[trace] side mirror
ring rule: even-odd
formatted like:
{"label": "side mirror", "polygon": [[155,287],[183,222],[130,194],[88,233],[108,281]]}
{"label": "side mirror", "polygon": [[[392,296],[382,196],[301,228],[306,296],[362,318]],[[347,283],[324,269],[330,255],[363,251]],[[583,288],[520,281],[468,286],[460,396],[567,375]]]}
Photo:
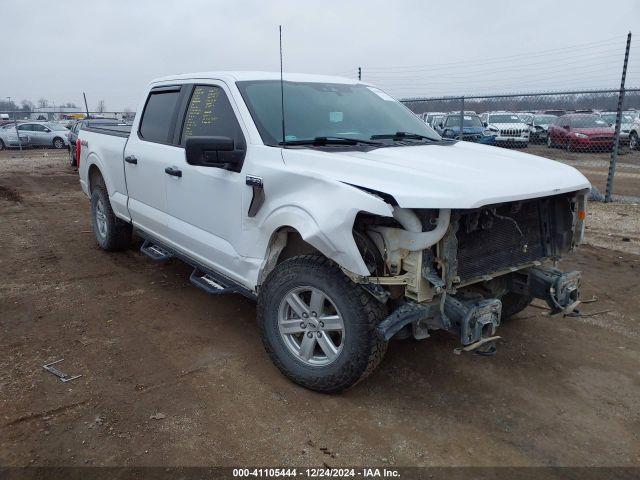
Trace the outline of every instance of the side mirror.
{"label": "side mirror", "polygon": [[196,136],[187,138],[185,145],[186,162],[192,165],[223,168],[230,170],[239,170],[244,159],[245,153],[245,149],[239,150],[236,149],[234,140],[228,137],[216,136]]}

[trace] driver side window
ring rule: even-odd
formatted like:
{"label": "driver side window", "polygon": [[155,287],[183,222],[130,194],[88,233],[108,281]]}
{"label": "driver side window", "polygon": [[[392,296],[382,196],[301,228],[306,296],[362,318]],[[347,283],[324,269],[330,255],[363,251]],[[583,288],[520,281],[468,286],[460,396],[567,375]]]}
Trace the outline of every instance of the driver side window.
{"label": "driver side window", "polygon": [[220,136],[232,138],[236,145],[243,143],[244,139],[238,121],[227,96],[222,87],[199,85],[194,87],[184,121],[180,144],[184,147],[187,138],[195,136]]}

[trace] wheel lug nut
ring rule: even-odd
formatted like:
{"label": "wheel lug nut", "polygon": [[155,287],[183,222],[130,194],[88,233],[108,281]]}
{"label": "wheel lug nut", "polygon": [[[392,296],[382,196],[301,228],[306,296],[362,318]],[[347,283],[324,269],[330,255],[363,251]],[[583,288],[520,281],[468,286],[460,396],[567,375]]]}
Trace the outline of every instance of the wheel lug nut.
{"label": "wheel lug nut", "polygon": [[303,318],[308,318],[308,315],[305,311],[302,315]]}
{"label": "wheel lug nut", "polygon": [[305,322],[301,322],[300,325],[300,326],[302,329],[306,329],[306,325],[307,326]]}
{"label": "wheel lug nut", "polygon": [[317,332],[317,336],[318,338],[322,337],[322,332]]}
{"label": "wheel lug nut", "polygon": [[325,324],[324,326],[324,322],[320,321],[319,324],[320,327],[323,328],[324,328]]}
{"label": "wheel lug nut", "polygon": [[309,338],[312,338],[313,335],[312,332],[308,332],[307,335]]}
{"label": "wheel lug nut", "polygon": [[312,312],[311,314],[313,317],[317,317],[317,313],[316,312]]}

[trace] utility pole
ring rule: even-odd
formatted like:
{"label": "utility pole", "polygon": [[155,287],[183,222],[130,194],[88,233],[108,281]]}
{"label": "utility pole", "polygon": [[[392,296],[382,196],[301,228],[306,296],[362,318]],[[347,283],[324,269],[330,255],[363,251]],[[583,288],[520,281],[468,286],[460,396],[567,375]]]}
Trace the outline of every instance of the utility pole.
{"label": "utility pole", "polygon": [[[13,110],[15,128],[16,130],[16,134],[19,147],[20,151],[22,151],[22,146],[19,132],[18,127],[17,117],[17,113]],[[11,97],[6,97],[8,100],[10,105],[12,105]]]}
{"label": "utility pole", "polygon": [[361,72],[362,74],[361,69],[362,71],[361,67],[358,67],[358,81],[361,81],[361,76],[362,78]]}
{"label": "utility pole", "polygon": [[85,92],[83,92],[83,94],[85,106],[87,118],[88,120],[90,116],[89,114],[89,111],[87,101]]}
{"label": "utility pole", "polygon": [[463,131],[464,117],[465,103],[465,99],[463,95],[461,98],[460,124],[459,127],[460,128],[459,133],[459,140],[463,140]]}
{"label": "utility pole", "polygon": [[616,168],[618,153],[620,134],[622,110],[625,94],[625,83],[632,35],[629,31],[627,38],[627,40],[620,87],[617,108],[613,150],[611,153],[611,158],[608,175],[605,198],[605,202],[611,202],[613,191],[613,185]]}

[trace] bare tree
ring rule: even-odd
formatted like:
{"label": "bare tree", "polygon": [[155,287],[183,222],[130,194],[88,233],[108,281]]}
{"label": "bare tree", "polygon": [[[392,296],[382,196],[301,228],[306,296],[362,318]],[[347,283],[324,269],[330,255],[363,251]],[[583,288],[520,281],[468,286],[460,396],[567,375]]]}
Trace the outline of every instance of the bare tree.
{"label": "bare tree", "polygon": [[31,112],[34,110],[35,106],[33,102],[29,100],[22,100],[21,105],[23,111],[27,112]]}
{"label": "bare tree", "polygon": [[98,103],[97,107],[96,109],[98,113],[104,113],[106,110],[106,108],[104,100],[100,100]]}
{"label": "bare tree", "polygon": [[44,98],[40,98],[37,102],[38,107],[40,108],[44,108],[48,106],[49,102]]}

